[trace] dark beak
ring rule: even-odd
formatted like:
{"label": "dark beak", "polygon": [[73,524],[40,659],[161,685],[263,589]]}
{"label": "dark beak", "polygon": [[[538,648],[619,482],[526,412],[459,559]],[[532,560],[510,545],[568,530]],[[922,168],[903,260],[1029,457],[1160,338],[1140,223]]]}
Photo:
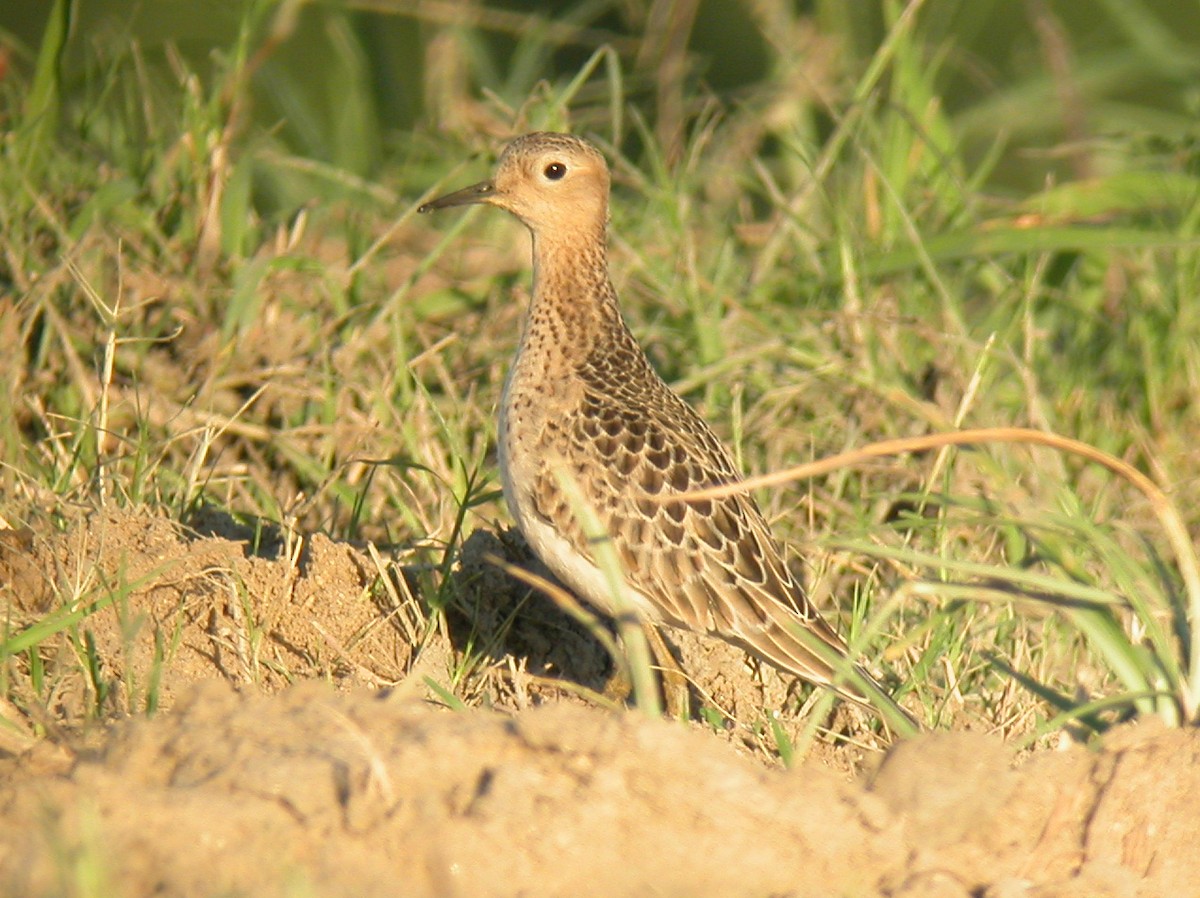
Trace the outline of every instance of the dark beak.
{"label": "dark beak", "polygon": [[425,213],[440,209],[471,204],[488,203],[495,194],[495,185],[490,179],[459,190],[430,201],[420,206],[417,211],[421,213]]}

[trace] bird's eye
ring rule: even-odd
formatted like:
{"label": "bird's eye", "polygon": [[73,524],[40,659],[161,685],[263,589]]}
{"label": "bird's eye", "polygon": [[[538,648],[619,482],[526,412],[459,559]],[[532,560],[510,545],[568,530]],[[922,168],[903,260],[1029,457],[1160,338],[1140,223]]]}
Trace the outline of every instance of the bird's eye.
{"label": "bird's eye", "polygon": [[551,162],[544,170],[544,176],[549,180],[556,181],[561,179],[565,176],[567,169],[565,165],[559,162]]}

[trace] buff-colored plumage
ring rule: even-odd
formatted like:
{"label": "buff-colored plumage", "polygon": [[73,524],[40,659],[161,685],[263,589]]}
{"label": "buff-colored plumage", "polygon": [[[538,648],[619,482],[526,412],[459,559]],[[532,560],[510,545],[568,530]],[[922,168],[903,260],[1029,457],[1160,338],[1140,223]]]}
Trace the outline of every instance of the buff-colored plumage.
{"label": "buff-colored plumage", "polygon": [[487,203],[515,214],[533,234],[533,300],[501,404],[499,431],[500,465],[505,496],[516,522],[538,556],[568,586],[603,610],[616,611],[612,586],[596,564],[586,508],[613,544],[624,579],[623,601],[649,620],[711,634],[736,644],[777,667],[862,703],[892,701],[861,668],[852,668],[864,689],[844,682],[834,686],[834,664],[846,656],[847,646],[813,607],[787,565],[754,500],[745,494],[719,499],[663,501],[664,497],[740,479],[729,455],[707,425],[656,374],[622,318],[608,272],[606,235],[610,179],[605,159],[592,145],[577,137],[544,132],[526,135],[511,143],[500,158],[494,178],[426,204],[421,211],[471,203]]}

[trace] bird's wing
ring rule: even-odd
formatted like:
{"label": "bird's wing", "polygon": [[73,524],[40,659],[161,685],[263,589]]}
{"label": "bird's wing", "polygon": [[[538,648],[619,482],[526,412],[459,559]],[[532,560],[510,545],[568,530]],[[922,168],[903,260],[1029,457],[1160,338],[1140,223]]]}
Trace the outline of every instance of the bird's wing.
{"label": "bird's wing", "polygon": [[[547,465],[533,486],[533,508],[584,556],[595,561],[586,527],[579,521],[581,499],[612,541],[627,584],[643,596],[667,622],[732,640],[776,666],[815,683],[829,684],[834,677],[831,662],[846,656],[846,645],[809,602],[788,566],[753,498],[745,494],[718,499],[662,501],[670,496],[739,479],[731,460],[711,430],[686,404],[663,386],[651,396],[623,397],[620,388],[584,391],[580,413],[565,419],[573,422],[556,452],[561,464]],[[812,636],[827,650],[812,649]],[[603,605],[604,596],[589,596]]]}

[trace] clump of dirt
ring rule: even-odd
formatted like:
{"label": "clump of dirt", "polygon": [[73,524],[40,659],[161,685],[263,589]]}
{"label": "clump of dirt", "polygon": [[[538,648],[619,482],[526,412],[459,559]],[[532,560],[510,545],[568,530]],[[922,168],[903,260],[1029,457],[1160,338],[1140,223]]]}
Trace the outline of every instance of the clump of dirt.
{"label": "clump of dirt", "polygon": [[[57,895],[82,876],[112,895],[640,895],[1119,896],[1192,894],[1200,869],[1194,842],[1200,804],[1200,732],[1141,724],[1114,731],[1099,749],[1035,753],[1020,761],[1000,739],[967,733],[929,735],[899,745],[859,779],[863,749],[824,746],[794,771],[769,761],[762,709],[783,708],[792,684],[722,643],[687,634],[668,634],[699,700],[727,715],[728,727],[655,720],[581,699],[611,678],[612,663],[588,629],[490,563],[493,556],[531,565],[521,541],[481,530],[465,545],[453,590],[458,602],[437,619],[414,593],[415,579],[327,537],[255,539],[221,516],[194,521],[192,530],[142,512],[99,511],[58,533],[0,533],[0,591],[10,634],[57,621],[35,644],[3,659],[11,701],[0,709],[0,893]],[[455,677],[474,684],[474,704],[504,709],[449,712],[428,700]],[[805,720],[784,713],[775,724],[798,733]]]}
{"label": "clump of dirt", "polygon": [[[348,685],[398,681],[409,669],[414,644],[388,618],[396,609],[381,608],[381,591],[373,587],[380,575],[365,555],[318,533],[257,555],[253,542],[217,535],[201,536],[164,517],[143,512],[103,508],[60,533],[14,535],[0,542],[0,593],[11,633],[34,621],[62,619],[62,628],[39,644],[41,666],[54,689],[46,704],[60,720],[70,722],[171,706],[179,690],[199,680],[218,678],[249,688],[274,691],[298,679],[322,678]],[[70,621],[68,612],[93,611]],[[216,530],[216,521],[208,517],[205,529]],[[222,525],[236,531],[236,524],[225,519]],[[80,666],[81,653],[93,660]]]}
{"label": "clump of dirt", "polygon": [[[319,534],[302,538],[240,524],[215,511],[194,516],[188,526],[142,510],[100,509],[60,532],[0,534],[0,599],[7,608],[9,633],[55,615],[79,614],[36,648],[45,686],[37,691],[28,659],[9,658],[11,681],[28,706],[44,709],[51,722],[68,725],[170,707],[180,689],[198,680],[221,679],[243,689],[274,691],[296,681],[318,678],[343,686],[387,686],[428,676],[474,703],[516,710],[546,702],[623,700],[610,655],[590,631],[544,595],[498,569],[497,559],[549,576],[516,533],[478,530],[466,541],[446,595],[455,597],[440,621],[417,591],[415,574],[374,559],[365,551]],[[674,630],[662,634],[688,677],[690,707],[709,709],[705,719],[724,722],[722,736],[774,756],[780,736],[792,743],[806,739],[807,715],[794,711],[795,680],[718,640]],[[834,725],[864,746],[883,745],[862,711],[841,707]],[[817,745],[811,748],[842,769],[853,770],[864,757],[858,748]]]}
{"label": "clump of dirt", "polygon": [[1098,753],[1080,749],[1035,756],[1013,770],[1006,747],[990,736],[925,735],[893,751],[871,781],[854,783],[813,762],[793,771],[771,769],[686,725],[562,704],[511,715],[482,711],[447,713],[401,695],[305,684],[275,695],[238,695],[222,684],[195,688],[161,719],[135,719],[114,727],[99,750],[54,770],[30,773],[11,765],[0,785],[0,885],[6,894],[55,895],[62,858],[87,859],[121,895],[328,894],[434,896],[571,895],[807,896],[838,894],[904,896],[1184,895],[1193,893],[1198,869],[1194,824],[1200,788],[1200,733],[1131,727]]}

